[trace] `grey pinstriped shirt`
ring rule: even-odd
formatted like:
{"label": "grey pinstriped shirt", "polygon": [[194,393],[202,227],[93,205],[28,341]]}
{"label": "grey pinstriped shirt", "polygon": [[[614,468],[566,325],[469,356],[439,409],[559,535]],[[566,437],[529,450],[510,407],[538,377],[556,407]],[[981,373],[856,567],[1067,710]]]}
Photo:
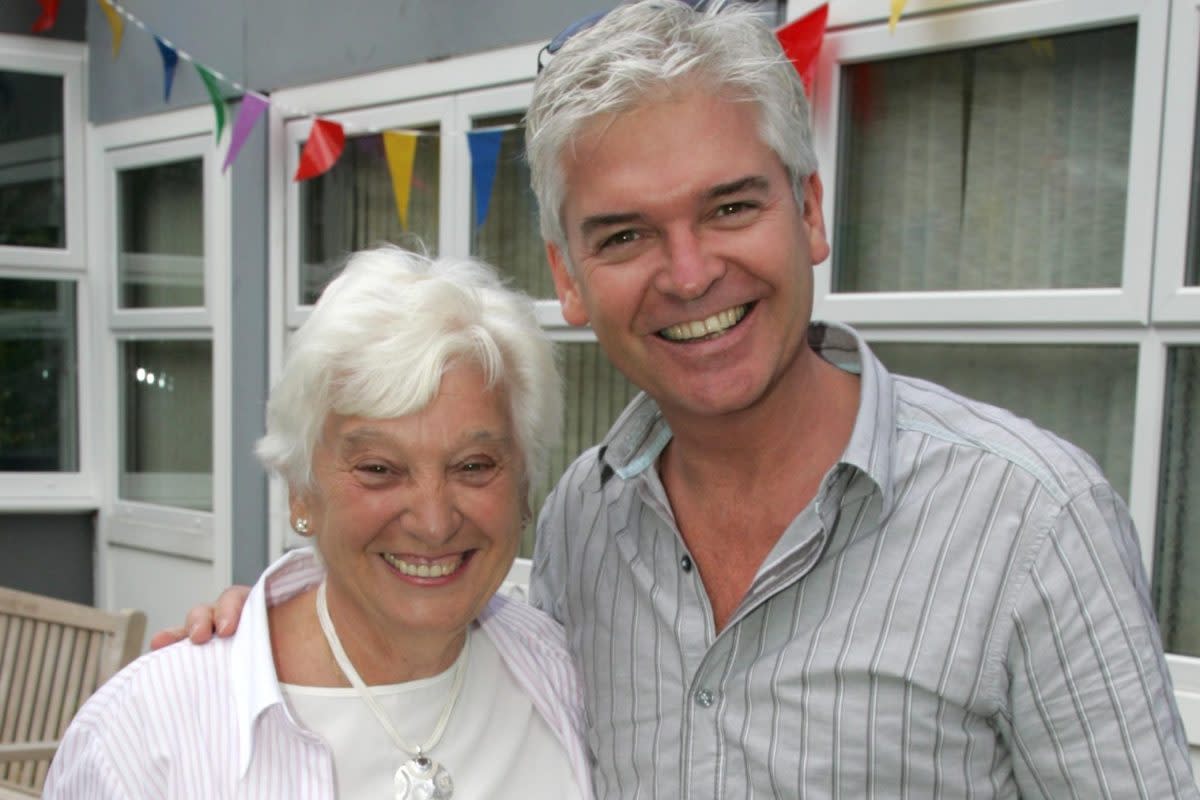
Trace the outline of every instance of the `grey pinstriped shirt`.
{"label": "grey pinstriped shirt", "polygon": [[861,403],[851,441],[810,504],[783,533],[729,624],[718,636],[700,578],[690,563],[653,464],[671,435],[652,400],[636,398],[600,446],[583,454],[569,469],[541,513],[532,582],[532,598],[566,625],[569,646],[581,669],[598,798],[1012,798],[1198,798],[1131,522],[1125,506],[1086,454],[1030,423],[927,382],[890,374],[850,329],[816,324],[809,338],[827,360],[861,374]]}

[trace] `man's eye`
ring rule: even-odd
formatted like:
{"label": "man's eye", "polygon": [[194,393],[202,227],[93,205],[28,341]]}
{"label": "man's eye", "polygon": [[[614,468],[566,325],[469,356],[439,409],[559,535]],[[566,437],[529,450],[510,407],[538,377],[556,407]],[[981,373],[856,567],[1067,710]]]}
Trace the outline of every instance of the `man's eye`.
{"label": "man's eye", "polygon": [[735,215],[751,209],[752,205],[747,202],[740,201],[736,202],[725,203],[717,207],[713,215],[718,217]]}
{"label": "man's eye", "polygon": [[638,240],[639,236],[637,232],[631,229],[627,229],[611,235],[601,242],[599,249],[604,249],[631,243]]}
{"label": "man's eye", "polygon": [[372,476],[383,475],[387,474],[389,470],[387,466],[382,464],[363,464],[358,467],[358,470]]}

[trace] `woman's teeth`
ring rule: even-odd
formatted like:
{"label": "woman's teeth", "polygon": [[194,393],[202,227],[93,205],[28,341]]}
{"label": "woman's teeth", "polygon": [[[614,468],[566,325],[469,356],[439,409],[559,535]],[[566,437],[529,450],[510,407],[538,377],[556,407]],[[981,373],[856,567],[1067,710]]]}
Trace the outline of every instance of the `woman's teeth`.
{"label": "woman's teeth", "polygon": [[386,553],[382,556],[387,562],[405,575],[426,578],[436,578],[446,576],[456,571],[463,561],[462,554],[446,560],[442,560],[435,563],[411,563],[391,554]]}

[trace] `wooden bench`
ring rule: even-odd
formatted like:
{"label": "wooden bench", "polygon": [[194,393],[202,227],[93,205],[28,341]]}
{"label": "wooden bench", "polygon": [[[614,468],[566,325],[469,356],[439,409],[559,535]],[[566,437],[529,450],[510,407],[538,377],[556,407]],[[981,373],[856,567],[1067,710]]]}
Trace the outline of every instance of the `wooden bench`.
{"label": "wooden bench", "polygon": [[0,587],[0,799],[38,797],[58,742],[77,710],[99,685],[140,654],[146,623],[145,615],[139,611],[108,612],[83,605]]}

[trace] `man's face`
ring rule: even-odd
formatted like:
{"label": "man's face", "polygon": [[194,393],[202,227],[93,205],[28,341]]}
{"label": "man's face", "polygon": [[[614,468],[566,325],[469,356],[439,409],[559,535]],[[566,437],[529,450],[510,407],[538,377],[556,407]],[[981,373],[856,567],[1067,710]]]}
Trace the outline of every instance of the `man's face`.
{"label": "man's face", "polygon": [[817,176],[806,181],[803,208],[798,205],[784,165],[758,134],[756,108],[695,89],[618,115],[594,119],[563,151],[566,191],[562,214],[574,276],[568,274],[565,256],[553,243],[546,246],[565,319],[574,326],[590,323],[607,355],[627,377],[657,400],[669,418],[702,417],[745,410],[759,401],[795,366],[812,312],[812,265],[828,256]]}

